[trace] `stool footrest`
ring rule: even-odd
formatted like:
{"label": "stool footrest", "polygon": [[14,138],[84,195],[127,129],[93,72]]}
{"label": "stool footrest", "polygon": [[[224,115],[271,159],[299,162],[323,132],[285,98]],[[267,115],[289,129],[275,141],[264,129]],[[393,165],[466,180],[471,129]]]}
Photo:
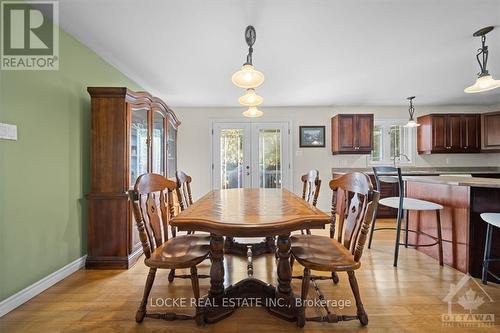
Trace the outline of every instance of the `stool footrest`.
{"label": "stool footrest", "polygon": [[488,274],[495,278],[497,281],[500,281],[500,277],[495,274],[492,272],[488,270],[487,273]]}
{"label": "stool footrest", "polygon": [[413,244],[407,243],[409,244],[403,243],[398,243],[400,246],[403,245],[414,247],[427,247],[434,246],[440,243],[437,240],[435,243],[427,244],[421,244],[423,245],[417,244]]}

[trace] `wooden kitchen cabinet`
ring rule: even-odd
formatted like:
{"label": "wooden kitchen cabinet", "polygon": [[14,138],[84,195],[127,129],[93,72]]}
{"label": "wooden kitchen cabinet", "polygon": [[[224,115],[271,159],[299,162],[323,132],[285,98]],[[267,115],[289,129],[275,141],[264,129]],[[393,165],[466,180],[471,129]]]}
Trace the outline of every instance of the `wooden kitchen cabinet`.
{"label": "wooden kitchen cabinet", "polygon": [[417,120],[420,125],[417,130],[417,148],[419,154],[448,153],[477,153],[481,151],[480,141],[481,127],[479,114],[429,114],[431,115],[420,116]]}
{"label": "wooden kitchen cabinet", "polygon": [[332,154],[370,154],[373,148],[373,127],[374,121],[373,114],[338,114],[331,118],[332,134]]}
{"label": "wooden kitchen cabinet", "polygon": [[481,114],[482,143],[481,147],[482,151],[489,152],[500,152],[500,111],[496,112]]}

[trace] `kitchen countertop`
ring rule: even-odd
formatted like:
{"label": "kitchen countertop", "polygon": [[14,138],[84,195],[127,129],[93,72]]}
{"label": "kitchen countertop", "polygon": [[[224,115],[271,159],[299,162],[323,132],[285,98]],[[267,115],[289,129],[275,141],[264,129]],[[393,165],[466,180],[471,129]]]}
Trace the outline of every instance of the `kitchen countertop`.
{"label": "kitchen countertop", "polygon": [[[401,167],[402,173],[404,175],[424,175],[457,174],[500,174],[500,167]],[[332,172],[335,173],[364,172],[362,173],[373,174],[373,168],[332,168]]]}
{"label": "kitchen countertop", "polygon": [[495,188],[500,188],[500,179],[492,178],[471,177],[457,176],[405,176],[404,179],[405,181],[416,182],[430,183],[437,184],[452,185],[461,186],[480,187]]}

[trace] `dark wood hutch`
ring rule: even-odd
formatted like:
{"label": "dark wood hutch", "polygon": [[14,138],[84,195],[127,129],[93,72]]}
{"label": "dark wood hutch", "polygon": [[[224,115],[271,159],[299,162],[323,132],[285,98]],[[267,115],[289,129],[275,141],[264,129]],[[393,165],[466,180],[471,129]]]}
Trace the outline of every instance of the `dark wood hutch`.
{"label": "dark wood hutch", "polygon": [[177,132],[180,122],[174,112],[160,99],[145,92],[135,92],[123,87],[89,87],[87,90],[91,97],[91,190],[88,196],[88,223],[87,240],[88,254],[85,268],[124,269],[131,267],[142,253],[142,249],[138,234],[133,222],[133,218],[127,192],[135,183],[137,177],[146,172],[154,172],[174,179],[177,166]]}

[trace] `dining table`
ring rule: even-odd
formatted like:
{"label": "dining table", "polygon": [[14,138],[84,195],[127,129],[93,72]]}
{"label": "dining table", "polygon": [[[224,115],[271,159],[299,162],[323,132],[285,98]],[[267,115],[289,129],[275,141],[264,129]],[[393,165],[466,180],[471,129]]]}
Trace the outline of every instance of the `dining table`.
{"label": "dining table", "polygon": [[[251,299],[252,304],[266,307],[270,313],[289,321],[296,321],[301,314],[291,287],[292,269],[290,264],[291,246],[290,236],[293,231],[312,229],[321,229],[331,222],[331,217],[288,190],[284,189],[241,188],[233,189],[212,190],[169,221],[178,231],[199,232],[206,232],[210,234],[210,285],[208,293],[204,298],[205,302],[201,302],[205,323],[214,323],[231,315],[238,307],[246,299]],[[276,240],[277,278],[276,284],[253,277],[252,270],[252,247],[248,245],[248,270],[246,278],[230,286],[224,287],[224,258],[225,254],[224,247],[225,238],[233,239],[235,237],[257,237]]]}

